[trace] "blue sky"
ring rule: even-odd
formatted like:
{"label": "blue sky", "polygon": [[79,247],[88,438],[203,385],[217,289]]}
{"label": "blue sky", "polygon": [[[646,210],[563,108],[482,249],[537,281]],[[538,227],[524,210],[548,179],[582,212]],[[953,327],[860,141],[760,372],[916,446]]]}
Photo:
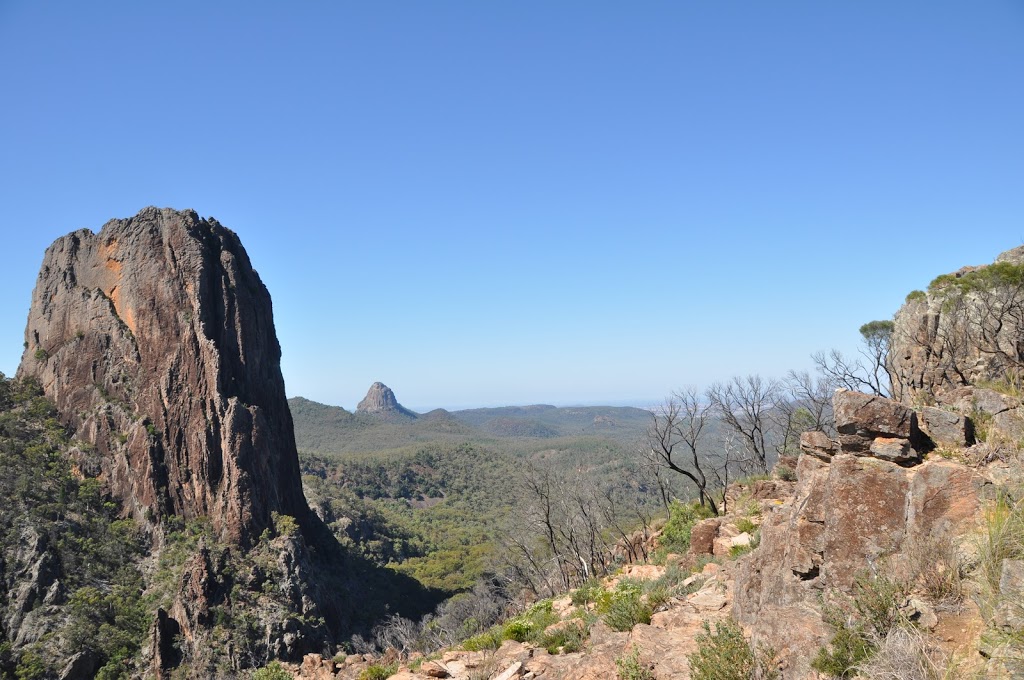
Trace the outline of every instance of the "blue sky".
{"label": "blue sky", "polygon": [[133,214],[146,205],[193,208],[237,231],[273,296],[288,393],[352,408],[375,379],[388,383],[407,406],[419,409],[517,403],[652,403],[676,388],[753,372],[772,375],[807,366],[813,350],[855,347],[860,323],[893,315],[907,292],[960,265],[985,263],[1024,239],[1024,2],[557,2],[38,2],[0,1],[0,150],[3,246],[0,372],[16,370],[32,286],[46,245],[63,233]]}

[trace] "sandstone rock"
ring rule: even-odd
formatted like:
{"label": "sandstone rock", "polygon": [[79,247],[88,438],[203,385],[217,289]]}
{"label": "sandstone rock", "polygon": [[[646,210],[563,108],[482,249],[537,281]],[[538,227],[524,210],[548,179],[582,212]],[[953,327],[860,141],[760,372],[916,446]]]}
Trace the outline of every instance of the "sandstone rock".
{"label": "sandstone rock", "polygon": [[841,448],[844,453],[852,453],[862,455],[869,455],[871,445],[876,438],[904,439],[916,445],[920,438],[915,413],[901,404],[883,397],[840,389],[833,395],[833,409]]}
{"label": "sandstone rock", "polygon": [[439,661],[425,661],[420,667],[420,671],[428,677],[437,678],[446,678],[451,676],[450,672]]}
{"label": "sandstone rock", "polygon": [[839,444],[827,436],[824,432],[816,431],[801,432],[799,445],[802,452],[826,462],[830,461],[832,457],[840,451]]}
{"label": "sandstone rock", "polygon": [[516,662],[495,676],[493,680],[511,680],[521,675],[523,671],[523,664],[520,662]]}
{"label": "sandstone rock", "polygon": [[939,408],[926,406],[918,410],[918,422],[922,431],[936,446],[955,447],[965,447],[974,444],[974,432],[973,423],[964,415],[944,410]]}
{"label": "sandstone rock", "polygon": [[375,382],[371,386],[363,400],[357,406],[356,413],[371,414],[379,416],[406,419],[416,419],[418,415],[399,404],[392,390],[381,382]]}
{"label": "sandstone rock", "polygon": [[714,542],[718,535],[719,529],[722,523],[722,519],[718,518],[709,518],[695,523],[692,528],[690,541],[689,554],[696,556],[714,554]]}
{"label": "sandstone rock", "polygon": [[33,296],[25,336],[27,344],[17,375],[37,378],[76,437],[95,445],[112,492],[139,521],[170,513],[186,517],[209,516],[222,538],[246,545],[271,525],[272,511],[302,518],[308,511],[303,497],[292,426],[280,369],[280,349],[275,335],[269,294],[254,270],[237,236],[214,220],[201,218],[193,211],[147,208],[131,219],[109,221],[97,235],[84,229],[60,238],[47,250]]}
{"label": "sandstone rock", "polygon": [[920,455],[912,449],[909,440],[897,438],[892,438],[878,437],[871,442],[868,452],[873,457],[900,464],[904,464],[916,462],[920,461]]}

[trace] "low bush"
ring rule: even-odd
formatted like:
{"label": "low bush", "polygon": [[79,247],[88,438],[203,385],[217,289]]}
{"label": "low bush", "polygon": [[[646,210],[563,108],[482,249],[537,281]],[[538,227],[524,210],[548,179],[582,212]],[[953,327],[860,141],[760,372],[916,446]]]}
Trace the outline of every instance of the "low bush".
{"label": "low bush", "polygon": [[606,624],[614,630],[622,632],[631,630],[636,624],[641,623],[649,624],[651,620],[652,608],[644,594],[644,585],[634,579],[622,579],[613,590],[607,590],[601,593],[597,600],[595,609],[602,617]]}
{"label": "low bush", "polygon": [[774,680],[779,677],[774,661],[775,653],[766,647],[755,651],[745,638],[739,626],[731,618],[715,624],[713,632],[707,620],[703,622],[703,631],[695,637],[699,649],[688,657],[692,680]]}
{"label": "low bush", "polygon": [[385,680],[398,671],[398,664],[395,662],[387,664],[374,664],[363,670],[358,677],[358,680]]}
{"label": "low bush", "polygon": [[655,680],[655,676],[650,667],[641,663],[639,656],[639,651],[637,647],[633,646],[630,652],[615,659],[618,680]]}
{"label": "low bush", "polygon": [[682,503],[674,500],[670,508],[670,515],[660,537],[660,547],[664,550],[670,552],[684,553],[689,549],[692,526],[697,522],[703,519],[713,517],[714,513],[707,507],[695,502],[691,503]]}
{"label": "low bush", "polygon": [[265,667],[256,670],[252,677],[252,680],[291,680],[292,674],[285,670],[278,661],[273,661]]}

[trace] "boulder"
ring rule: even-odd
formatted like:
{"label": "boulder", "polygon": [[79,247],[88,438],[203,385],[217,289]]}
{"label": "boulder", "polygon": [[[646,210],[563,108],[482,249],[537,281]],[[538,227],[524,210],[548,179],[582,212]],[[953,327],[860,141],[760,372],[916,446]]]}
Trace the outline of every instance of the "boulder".
{"label": "boulder", "polygon": [[716,539],[723,520],[720,518],[709,518],[695,523],[691,529],[689,554],[696,556],[714,554],[714,543]]}
{"label": "boulder", "polygon": [[926,406],[918,410],[918,421],[920,429],[931,441],[936,446],[960,448],[973,445],[975,440],[973,424],[969,418],[961,414],[938,408]]}
{"label": "boulder", "polygon": [[920,459],[920,454],[912,448],[909,439],[878,437],[871,442],[868,453],[873,457],[901,464],[917,463]]}
{"label": "boulder", "polygon": [[838,389],[833,396],[833,407],[836,426],[842,451],[859,455],[871,455],[871,445],[876,438],[903,439],[916,446],[920,436],[915,412],[899,403],[876,395],[870,395],[843,389]]}
{"label": "boulder", "polygon": [[833,456],[840,452],[839,443],[828,437],[824,432],[818,431],[810,431],[801,433],[799,445],[802,452],[819,459],[825,462],[829,462]]}

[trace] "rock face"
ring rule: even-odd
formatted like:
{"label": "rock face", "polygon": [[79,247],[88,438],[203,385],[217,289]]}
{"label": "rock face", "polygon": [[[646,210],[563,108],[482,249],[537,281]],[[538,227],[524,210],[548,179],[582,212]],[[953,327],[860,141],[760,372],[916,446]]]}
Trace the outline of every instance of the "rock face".
{"label": "rock face", "polygon": [[287,406],[269,295],[236,235],[212,219],[201,219],[194,211],[148,208],[132,218],[107,222],[98,234],[84,229],[60,238],[47,250],[32,298],[19,377],[36,377],[76,437],[89,445],[76,462],[81,472],[104,478],[112,492],[137,519],[144,521],[170,514],[191,518],[208,515],[222,540],[245,545],[271,524],[272,511],[302,518],[309,512],[302,491],[291,417]]}
{"label": "rock face", "polygon": [[403,407],[397,400],[392,389],[380,382],[375,382],[371,386],[363,400],[357,405],[356,413],[377,415],[387,417],[393,417],[413,419],[418,417],[417,414]]}
{"label": "rock face", "polygon": [[[989,483],[975,470],[949,460],[933,459],[919,464],[919,453],[909,445],[915,440],[930,444],[917,429],[917,414],[894,401],[839,389],[833,400],[840,440],[839,446],[823,435],[802,437],[795,495],[767,516],[761,525],[761,546],[737,569],[734,613],[739,621],[753,630],[755,639],[778,649],[790,667],[789,677],[810,677],[809,661],[833,633],[823,620],[820,605],[821,595],[834,591],[850,593],[858,575],[884,559],[898,565],[911,564],[924,546],[956,543],[977,529],[982,516],[980,511]],[[956,428],[951,417],[948,431],[954,437]]]}
{"label": "rock face", "polygon": [[1020,369],[1024,354],[1024,300],[1014,274],[1008,278],[1014,281],[1008,286],[997,285],[967,286],[965,291],[955,284],[957,280],[968,281],[964,277],[983,277],[987,274],[994,275],[989,283],[1000,283],[999,268],[1024,266],[1024,245],[1000,255],[992,265],[964,268],[937,280],[927,291],[912,293],[895,316],[889,363],[895,398],[907,404],[922,404],[934,399],[941,403],[945,392],[980,382],[1004,379],[1009,372]]}

